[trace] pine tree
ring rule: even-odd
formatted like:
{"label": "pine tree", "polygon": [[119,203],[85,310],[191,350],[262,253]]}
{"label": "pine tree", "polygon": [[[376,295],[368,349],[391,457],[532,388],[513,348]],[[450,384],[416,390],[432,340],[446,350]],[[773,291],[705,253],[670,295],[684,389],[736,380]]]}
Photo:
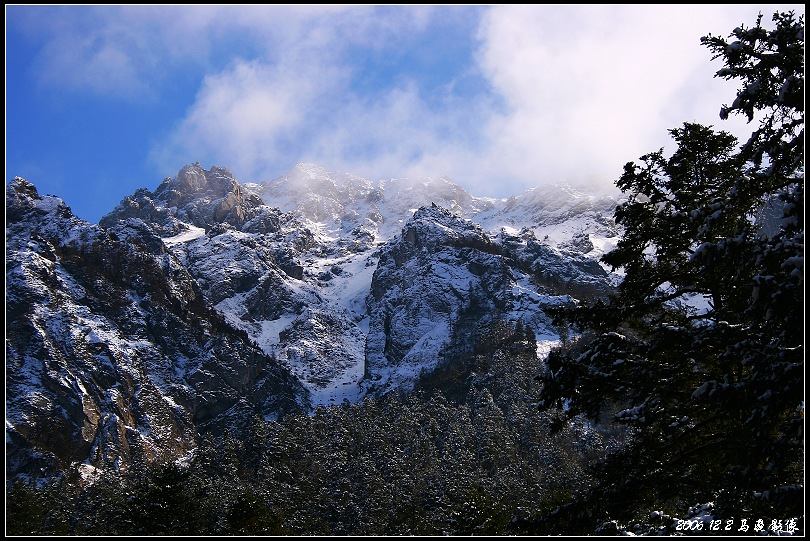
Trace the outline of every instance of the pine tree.
{"label": "pine tree", "polygon": [[515,323],[513,335],[515,336],[517,340],[523,340],[525,335],[523,321],[519,319]]}
{"label": "pine tree", "polygon": [[[761,121],[741,149],[732,135],[689,122],[671,132],[678,149],[667,159],[662,150],[643,156],[640,163],[628,163],[617,184],[628,196],[614,216],[625,232],[616,249],[604,256],[604,261],[627,272],[623,283],[609,300],[562,314],[583,331],[582,339],[550,355],[543,405],[568,404],[568,416],[583,413],[595,421],[614,411],[613,421],[630,428],[631,443],[602,465],[601,507],[610,517],[630,519],[633,511],[648,506],[716,501],[716,515],[739,516],[742,511],[775,518],[801,515],[803,383],[803,138],[804,20],[791,13],[777,13],[772,31],[761,27],[761,16],[753,28],[735,28],[732,41],[707,35],[702,41],[725,64],[716,76],[742,81],[734,104],[722,107],[721,117],[737,112]],[[773,228],[760,218],[769,207],[783,210]]]}
{"label": "pine tree", "polygon": [[527,324],[524,329],[525,335],[525,339],[529,347],[535,350],[537,346],[536,341],[536,336],[534,331],[531,326]]}

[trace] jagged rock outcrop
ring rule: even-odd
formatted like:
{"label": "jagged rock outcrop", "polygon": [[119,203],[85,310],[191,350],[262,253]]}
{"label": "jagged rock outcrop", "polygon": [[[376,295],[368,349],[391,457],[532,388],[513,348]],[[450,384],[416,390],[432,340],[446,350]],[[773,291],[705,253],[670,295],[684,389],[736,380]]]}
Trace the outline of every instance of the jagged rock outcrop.
{"label": "jagged rock outcrop", "polygon": [[[606,296],[612,287],[609,275],[595,259],[586,256],[579,250],[573,250],[570,245],[564,244],[558,248],[553,247],[548,244],[538,241],[530,229],[522,235],[512,235],[504,231],[499,232],[494,238],[505,254],[509,255],[514,265],[532,277],[540,291],[560,295],[569,295],[578,299]],[[584,244],[586,237],[579,237],[579,242]]]}
{"label": "jagged rock outcrop", "polygon": [[[206,170],[198,164],[184,166],[174,178],[166,178],[153,193],[144,189],[137,190],[133,195],[126,198],[109,214],[100,221],[103,228],[129,218],[140,218],[162,236],[172,236],[184,231],[182,224],[190,224],[207,230],[216,224],[227,223],[237,228],[265,213],[261,197],[243,187],[227,169],[216,167]],[[252,227],[268,224],[272,229],[273,224],[271,220],[256,220]]]}
{"label": "jagged rock outcrop", "polygon": [[[329,256],[351,257],[369,246],[358,247],[357,232],[336,238],[322,233],[322,227],[299,212],[284,212],[266,205],[249,188],[242,185],[223,169],[214,167],[208,172],[196,165],[184,167],[175,178],[166,180],[148,197],[147,214],[130,213],[141,191],[126,199],[100,223],[110,228],[148,228],[162,235],[162,241],[184,266],[199,285],[205,298],[234,326],[246,332],[265,352],[283,362],[307,388],[315,404],[332,401],[335,385],[345,390],[344,382],[357,388],[362,372],[364,334],[357,326],[358,317],[329,294],[342,284],[325,284],[334,274],[320,270],[318,262]],[[234,197],[237,201],[236,214],[220,213]],[[148,225],[149,216],[158,216],[163,222]],[[352,271],[343,274],[344,281],[352,278]]]}
{"label": "jagged rock outcrop", "polygon": [[368,337],[366,344],[366,375],[368,388],[375,393],[411,388],[422,373],[430,372],[443,363],[453,362],[453,356],[468,354],[477,332],[497,319],[520,320],[542,336],[556,336],[550,320],[543,310],[549,306],[573,302],[572,297],[553,288],[544,291],[538,280],[546,275],[560,279],[557,273],[566,273],[569,286],[602,282],[607,286],[606,273],[598,264],[581,256],[575,263],[568,262],[568,256],[530,239],[501,235],[493,238],[479,226],[434,205],[417,210],[398,238],[388,243],[381,251],[378,267],[374,274],[367,302],[370,316]]}
{"label": "jagged rock outcrop", "polygon": [[228,324],[204,297],[194,277],[145,222],[131,219],[109,224],[107,229],[79,220],[59,198],[39,195],[33,184],[17,178],[7,188],[7,264],[6,419],[8,474],[29,474],[38,478],[82,462],[87,469],[101,464],[126,467],[132,459],[165,460],[179,457],[193,448],[200,433],[244,425],[255,415],[271,417],[308,407],[306,392],[284,366],[258,349],[243,332]]}

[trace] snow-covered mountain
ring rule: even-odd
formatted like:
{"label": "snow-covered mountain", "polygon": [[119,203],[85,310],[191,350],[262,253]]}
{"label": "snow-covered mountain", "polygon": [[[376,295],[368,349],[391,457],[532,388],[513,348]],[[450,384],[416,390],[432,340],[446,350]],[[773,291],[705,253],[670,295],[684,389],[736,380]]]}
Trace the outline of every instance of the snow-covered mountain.
{"label": "snow-covered mountain", "polygon": [[[20,178],[7,187],[9,318],[20,325],[8,337],[10,376],[7,390],[14,400],[7,427],[20,457],[12,471],[26,471],[40,454],[93,465],[110,445],[109,460],[124,459],[135,440],[150,449],[160,449],[163,439],[176,439],[175,455],[191,448],[199,432],[245,421],[252,415],[274,416],[287,411],[362,399],[365,395],[413,389],[421,376],[468,353],[478,333],[498,319],[519,320],[532,327],[544,351],[558,339],[546,308],[608,292],[612,278],[597,261],[618,234],[611,218],[616,200],[591,196],[558,186],[536,189],[508,199],[475,197],[447,178],[370,180],[301,163],[283,177],[263,183],[240,184],[227,169],[187,165],[152,191],[140,189],[117,205],[97,226],[76,219],[59,199],[37,194],[33,186]],[[69,441],[51,443],[42,423],[55,414],[66,420],[57,432]]]}
{"label": "snow-covered mountain", "polygon": [[433,202],[462,216],[470,216],[493,208],[493,199],[474,197],[447,178],[369,180],[349,174],[332,173],[315,164],[299,164],[286,175],[274,180],[259,184],[246,184],[247,188],[262,196],[267,203],[284,211],[297,213],[335,242],[333,247],[339,251],[363,251],[398,234],[411,215],[420,207]]}
{"label": "snow-covered mountain", "polygon": [[539,243],[530,232],[520,238],[505,232],[492,236],[474,223],[435,205],[420,208],[406,224],[399,236],[387,243],[381,251],[367,303],[370,320],[366,348],[366,384],[372,392],[411,388],[420,375],[471,351],[475,337],[489,324],[499,319],[520,320],[534,330],[539,340],[546,342],[556,340],[557,335],[544,308],[575,302],[570,292],[592,295],[606,292],[609,287],[607,273],[594,261],[574,252],[562,252]]}
{"label": "snow-covered mountain", "polygon": [[501,199],[474,196],[446,177],[418,179],[392,179],[373,181],[348,174],[335,173],[313,164],[299,164],[288,174],[268,182],[244,184],[246,188],[262,196],[268,204],[288,212],[296,212],[317,228],[322,228],[345,243],[356,240],[360,249],[396,236],[417,208],[435,203],[462,217],[473,220],[489,232],[496,233],[503,229],[512,234],[518,234],[523,229],[531,230],[546,244],[590,254],[594,259],[611,249],[617,238],[618,232],[612,216],[618,202],[615,197],[591,195],[565,185],[548,185],[531,189],[521,194]]}
{"label": "snow-covered mountain", "polygon": [[6,421],[8,472],[41,478],[79,463],[86,472],[97,466],[125,464],[135,456],[150,459],[176,458],[194,447],[201,433],[239,427],[257,415],[269,417],[308,407],[308,394],[283,365],[254,346],[244,333],[227,322],[206,299],[197,282],[164,242],[139,220],[120,221],[105,228],[79,220],[59,198],[40,195],[32,184],[17,178],[7,188],[7,262]]}
{"label": "snow-covered mountain", "polygon": [[535,233],[538,238],[553,246],[570,249],[598,258],[613,247],[618,238],[618,231],[613,219],[613,210],[618,202],[615,197],[591,195],[564,185],[550,185],[531,189],[522,194],[498,201],[495,205],[475,215],[474,219],[492,232],[501,228],[513,233],[520,229],[527,228]]}

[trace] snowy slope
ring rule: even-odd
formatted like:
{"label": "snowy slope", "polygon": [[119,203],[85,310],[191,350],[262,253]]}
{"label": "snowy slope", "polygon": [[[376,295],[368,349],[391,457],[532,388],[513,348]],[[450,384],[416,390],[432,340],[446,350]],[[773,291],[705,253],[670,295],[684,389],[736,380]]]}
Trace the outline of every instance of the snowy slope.
{"label": "snowy slope", "polygon": [[[501,306],[486,317],[522,318],[546,327],[540,333],[551,333],[541,307],[559,297],[604,294],[608,282],[596,259],[610,247],[617,233],[611,217],[615,199],[593,197],[565,187],[553,186],[501,200],[475,197],[447,178],[372,180],[330,171],[313,164],[299,164],[287,174],[268,182],[241,184],[223,167],[206,170],[195,164],[183,168],[175,178],[168,178],[153,192],[138,190],[101,221],[105,227],[139,220],[158,236],[194,278],[206,298],[230,324],[246,332],[264,353],[278,358],[305,386],[314,405],[359,400],[369,389],[386,387],[366,382],[381,358],[394,359],[400,373],[428,370],[439,361],[439,355],[455,338],[454,321],[459,315],[411,305],[412,315],[397,322],[397,327],[420,338],[403,357],[379,355],[374,346],[383,311],[370,294],[386,279],[382,267],[391,253],[401,250],[404,232],[434,227],[450,239],[466,230],[465,222],[429,212],[414,222],[415,212],[435,204],[452,215],[481,225],[476,235],[500,254],[502,274],[511,276],[492,297]],[[400,269],[394,279],[407,283],[399,303],[410,304],[408,297],[447,286],[466,303],[483,279],[467,268],[471,254],[444,250],[423,253],[407,274]],[[412,384],[412,376],[393,377],[391,386]],[[397,329],[384,339],[396,342]]]}
{"label": "snowy slope", "polygon": [[593,295],[608,291],[608,276],[597,263],[579,254],[562,252],[537,242],[533,237],[521,238],[505,234],[491,235],[474,223],[436,205],[420,208],[407,223],[400,236],[389,242],[381,252],[379,264],[374,274],[368,299],[370,319],[366,351],[366,373],[368,390],[376,393],[412,388],[421,375],[470,352],[480,331],[498,319],[519,320],[533,329],[540,340],[550,342],[558,338],[545,309],[575,302],[570,292]]}
{"label": "snowy slope", "polygon": [[580,252],[595,259],[614,248],[620,234],[612,218],[613,210],[618,203],[618,199],[610,196],[593,196],[564,185],[552,185],[531,189],[520,195],[497,201],[491,208],[475,215],[473,219],[490,231],[496,232],[503,229],[508,233],[517,234],[523,230],[530,230],[537,239],[552,246]]}

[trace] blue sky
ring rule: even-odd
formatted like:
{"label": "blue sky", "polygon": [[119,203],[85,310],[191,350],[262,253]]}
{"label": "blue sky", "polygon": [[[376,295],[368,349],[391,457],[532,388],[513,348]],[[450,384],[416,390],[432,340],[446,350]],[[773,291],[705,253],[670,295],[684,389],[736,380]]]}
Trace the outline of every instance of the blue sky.
{"label": "blue sky", "polygon": [[241,7],[16,7],[6,7],[6,177],[25,176],[45,192],[62,196],[80,217],[95,221],[137,187],[152,187],[190,161],[227,166],[246,182],[274,178],[303,160],[372,177],[446,175],[482,195],[504,195],[547,182],[569,182],[604,189],[617,177],[624,162],[666,144],[666,129],[689,119],[715,124],[743,135],[746,125],[738,120],[720,124],[716,114],[721,104],[733,100],[734,87],[711,78],[717,68],[697,40],[706,32],[725,34],[740,23],[752,23],[757,9],[745,6],[670,8],[604,7],[355,7],[351,8]]}

